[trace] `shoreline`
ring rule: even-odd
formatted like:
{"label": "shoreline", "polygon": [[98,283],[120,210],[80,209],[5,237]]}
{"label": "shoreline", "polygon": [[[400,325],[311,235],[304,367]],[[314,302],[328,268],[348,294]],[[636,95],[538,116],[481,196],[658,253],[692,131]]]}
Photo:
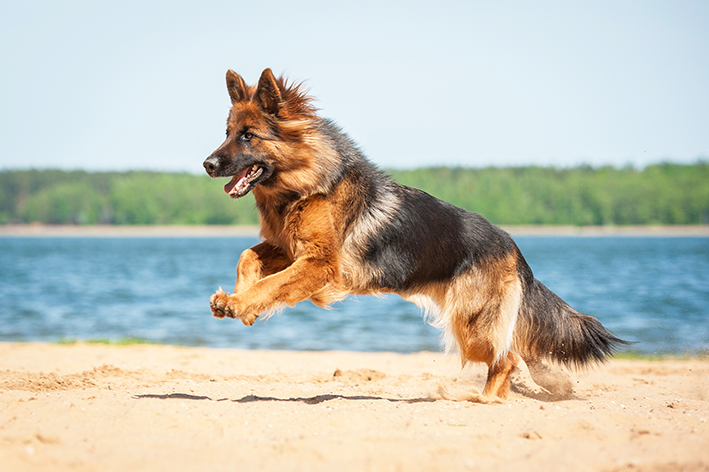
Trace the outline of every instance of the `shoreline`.
{"label": "shoreline", "polygon": [[[442,347],[409,351],[385,350],[381,351],[371,350],[362,350],[342,348],[308,349],[299,349],[291,347],[246,348],[217,346],[206,344],[184,344],[154,341],[149,339],[130,337],[119,337],[117,338],[70,338],[44,339],[0,339],[0,344],[15,344],[20,345],[43,344],[54,346],[110,346],[117,347],[150,346],[174,348],[197,349],[263,351],[286,354],[290,352],[326,353],[333,351],[356,354],[360,353],[365,354],[387,353],[404,356],[420,353],[447,354]],[[705,349],[669,351],[645,351],[626,349],[614,353],[609,359],[646,362],[661,361],[692,361],[709,362],[709,350]]]}
{"label": "shoreline", "polygon": [[[155,238],[178,237],[196,238],[225,237],[259,237],[259,226],[231,225],[95,225],[88,226],[70,225],[12,224],[10,225],[0,225],[0,237],[98,237]],[[592,226],[580,227],[568,225],[556,226],[541,225],[537,226],[523,225],[518,226],[503,225],[499,226],[513,236],[566,237],[709,237],[709,225],[643,226]]]}

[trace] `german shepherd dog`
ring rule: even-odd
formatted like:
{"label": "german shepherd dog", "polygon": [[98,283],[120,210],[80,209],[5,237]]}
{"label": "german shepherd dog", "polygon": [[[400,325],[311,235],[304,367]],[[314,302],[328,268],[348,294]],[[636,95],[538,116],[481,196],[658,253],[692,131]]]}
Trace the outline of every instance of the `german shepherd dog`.
{"label": "german shepherd dog", "polygon": [[532,377],[543,359],[575,368],[602,361],[625,342],[607,331],[596,318],[577,312],[537,280],[511,236],[479,215],[437,199],[424,192],[395,183],[368,161],[352,140],[330,120],[319,117],[302,84],[293,84],[265,69],[256,86],[247,86],[241,76],[229,69],[225,77],[232,106],[228,116],[225,142],[202,163],[210,177],[232,177],[223,190],[235,200],[253,191],[260,219],[262,242],[241,253],[234,292],[230,295],[219,289],[209,300],[214,317],[238,318],[249,326],[259,317],[308,299],[322,308],[349,295],[395,293],[425,309],[430,320],[444,331],[447,347],[459,350],[464,365],[467,361],[487,363],[488,371],[482,399],[493,400],[508,398],[511,374],[521,358],[528,364]]}

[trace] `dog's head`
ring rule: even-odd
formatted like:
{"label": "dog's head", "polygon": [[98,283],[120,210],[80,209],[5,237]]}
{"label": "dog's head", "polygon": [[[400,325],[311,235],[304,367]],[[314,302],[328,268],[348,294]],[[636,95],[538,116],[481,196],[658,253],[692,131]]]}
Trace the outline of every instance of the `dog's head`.
{"label": "dog's head", "polygon": [[303,132],[316,116],[308,96],[300,90],[300,85],[289,86],[283,78],[276,79],[270,69],[265,69],[262,74],[257,86],[247,86],[241,76],[230,70],[226,74],[227,86],[232,105],[227,121],[227,135],[223,144],[202,163],[210,177],[233,177],[224,187],[226,193],[234,198],[242,197],[259,185],[275,185],[280,175],[299,163],[292,158],[298,154],[293,150],[301,140]]}

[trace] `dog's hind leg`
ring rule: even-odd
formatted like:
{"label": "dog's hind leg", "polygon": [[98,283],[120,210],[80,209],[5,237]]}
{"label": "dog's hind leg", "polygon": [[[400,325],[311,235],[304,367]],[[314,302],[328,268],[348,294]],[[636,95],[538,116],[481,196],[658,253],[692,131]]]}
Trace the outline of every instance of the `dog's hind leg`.
{"label": "dog's hind leg", "polygon": [[482,394],[475,393],[452,396],[446,393],[442,394],[443,398],[461,401],[468,401],[487,404],[492,403],[499,403],[503,400],[508,399],[510,391],[510,378],[520,360],[519,356],[515,353],[509,350],[503,358],[495,360],[493,355],[485,355],[485,350],[480,350],[475,353],[471,352],[469,345],[469,350],[464,355],[463,361],[485,362],[488,367],[487,379]]}
{"label": "dog's hind leg", "polygon": [[487,380],[483,392],[483,396],[490,398],[494,398],[507,399],[510,391],[510,377],[519,362],[519,358],[514,352],[509,351],[506,357],[488,365],[488,371]]}
{"label": "dog's hind leg", "polygon": [[484,400],[477,400],[471,397],[471,401],[486,403],[500,399],[507,399],[510,391],[510,377],[520,360],[519,356],[494,339],[495,330],[481,322],[480,318],[489,318],[479,316],[472,319],[464,329],[456,328],[456,335],[463,363],[470,362],[484,362],[488,367],[487,379],[482,393]]}
{"label": "dog's hind leg", "polygon": [[511,351],[507,351],[503,356],[499,356],[494,350],[493,346],[485,340],[472,337],[468,339],[465,347],[461,346],[461,353],[463,362],[484,362],[488,367],[487,379],[482,394],[488,400],[480,402],[486,403],[498,399],[504,400],[509,397],[510,389],[510,377],[520,360],[519,356],[515,353]]}
{"label": "dog's hind leg", "polygon": [[520,306],[522,293],[521,283],[511,269],[506,275],[504,271],[497,272],[498,277],[491,277],[482,272],[471,272],[467,280],[461,280],[460,285],[453,293],[459,301],[465,299],[465,304],[456,303],[452,327],[463,361],[484,362],[488,367],[487,381],[483,391],[483,396],[489,399],[505,399],[509,396],[510,386],[510,376],[521,359],[511,349],[514,330]]}

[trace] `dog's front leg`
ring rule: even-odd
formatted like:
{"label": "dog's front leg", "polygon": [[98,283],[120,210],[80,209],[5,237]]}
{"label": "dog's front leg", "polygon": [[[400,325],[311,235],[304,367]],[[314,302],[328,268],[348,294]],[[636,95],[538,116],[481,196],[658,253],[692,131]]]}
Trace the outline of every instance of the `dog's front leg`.
{"label": "dog's front leg", "polygon": [[[237,294],[247,289],[255,284],[263,278],[278,272],[288,267],[292,262],[283,251],[265,242],[264,242],[242,252],[237,267],[237,278],[234,289],[234,294]],[[213,315],[218,318],[231,317],[237,317],[232,313],[225,309],[229,295],[220,288],[210,299],[210,305]]]}
{"label": "dog's front leg", "polygon": [[242,252],[237,267],[237,277],[233,293],[236,294],[252,286],[264,277],[274,274],[283,270],[289,266],[292,262],[282,250],[265,242],[263,242],[255,246]]}
{"label": "dog's front leg", "polygon": [[325,303],[328,298],[323,289],[330,284],[336,286],[340,283],[339,276],[339,258],[337,249],[341,245],[332,218],[332,206],[321,196],[314,196],[300,202],[287,217],[286,231],[290,236],[288,240],[293,256],[293,262],[289,264],[289,260],[283,252],[270,245],[258,245],[244,253],[238,267],[238,275],[243,281],[237,281],[236,294],[230,295],[220,291],[211,298],[212,313],[216,316],[238,318],[246,325],[251,325],[261,313],[269,314],[286,305],[292,305],[317,295],[318,302]]}
{"label": "dog's front leg", "polygon": [[291,305],[307,299],[318,292],[334,279],[334,269],[330,262],[322,258],[302,257],[283,270],[258,280],[255,284],[230,296],[221,290],[212,296],[210,305],[214,316],[221,318],[225,317],[238,318],[246,325],[252,325],[261,313],[272,311],[284,305]]}

